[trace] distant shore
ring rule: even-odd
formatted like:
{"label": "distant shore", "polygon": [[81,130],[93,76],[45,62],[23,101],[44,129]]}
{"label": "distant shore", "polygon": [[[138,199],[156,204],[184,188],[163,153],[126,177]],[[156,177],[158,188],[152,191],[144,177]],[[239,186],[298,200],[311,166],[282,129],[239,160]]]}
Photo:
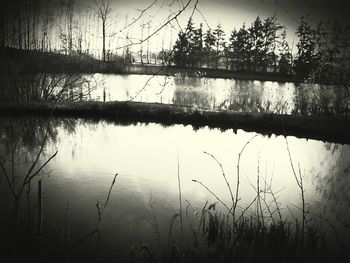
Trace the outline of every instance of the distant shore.
{"label": "distant shore", "polygon": [[169,66],[157,64],[124,64],[121,58],[114,61],[103,61],[82,55],[67,55],[37,51],[20,50],[11,48],[2,48],[0,51],[1,64],[0,62],[0,74],[9,72],[30,73],[84,73],[89,74],[96,73],[117,74],[164,75],[173,76],[179,74],[183,76],[196,77],[221,78],[228,79],[253,80],[266,81],[289,82],[295,82],[295,76],[276,72],[258,72],[234,71],[226,69],[208,68],[181,68],[173,65]]}
{"label": "distant shore", "polygon": [[336,119],[329,117],[318,117],[291,115],[245,113],[229,111],[220,111],[210,110],[186,106],[180,106],[168,104],[154,103],[130,102],[116,102],[76,102],[55,104],[49,103],[30,103],[0,104],[0,115],[2,118],[29,117],[51,117],[80,118],[96,120],[105,120],[119,123],[152,122],[164,125],[171,125],[175,124],[192,125],[195,129],[201,127],[207,126],[211,128],[217,128],[225,130],[232,129],[236,132],[239,129],[249,132],[256,132],[267,135],[284,135],[325,141],[337,143],[350,144],[350,123],[348,119]]}
{"label": "distant shore", "polygon": [[153,74],[162,75],[167,75],[172,76],[177,74],[186,75],[190,77],[197,77],[220,78],[228,79],[251,80],[267,81],[288,82],[296,82],[295,76],[291,75],[282,74],[274,72],[242,72],[234,71],[226,69],[206,68],[181,68],[173,66],[150,65],[132,64],[126,64],[123,69],[122,73],[127,74],[138,74],[155,75]]}

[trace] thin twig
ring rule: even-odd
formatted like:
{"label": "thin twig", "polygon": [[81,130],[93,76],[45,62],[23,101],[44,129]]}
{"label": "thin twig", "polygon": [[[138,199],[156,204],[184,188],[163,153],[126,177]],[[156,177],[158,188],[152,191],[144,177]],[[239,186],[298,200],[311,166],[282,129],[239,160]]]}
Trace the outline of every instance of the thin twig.
{"label": "thin twig", "polygon": [[258,136],[257,134],[252,137],[252,138],[247,141],[238,155],[237,170],[237,178],[236,191],[235,202],[233,208],[233,216],[235,216],[235,213],[239,199],[238,200],[239,194],[240,176],[240,163],[241,157],[243,153],[243,152],[247,146],[252,140]]}
{"label": "thin twig", "polygon": [[228,188],[231,198],[232,202],[232,207],[235,203],[234,198],[231,187],[228,181],[225,173],[221,163],[217,160],[215,156],[210,153],[204,151],[204,154],[206,154],[213,158],[219,166],[221,170],[222,174],[223,177]]}
{"label": "thin twig", "polygon": [[210,193],[229,211],[231,211],[231,210],[217,195],[205,185],[201,182],[197,180],[195,180],[193,179],[192,181],[201,185]]}
{"label": "thin twig", "polygon": [[180,171],[180,167],[179,156],[179,152],[177,155],[177,171],[178,183],[179,199],[179,205],[180,215],[180,219],[181,231],[183,230],[183,226],[182,209],[182,197],[181,188]]}

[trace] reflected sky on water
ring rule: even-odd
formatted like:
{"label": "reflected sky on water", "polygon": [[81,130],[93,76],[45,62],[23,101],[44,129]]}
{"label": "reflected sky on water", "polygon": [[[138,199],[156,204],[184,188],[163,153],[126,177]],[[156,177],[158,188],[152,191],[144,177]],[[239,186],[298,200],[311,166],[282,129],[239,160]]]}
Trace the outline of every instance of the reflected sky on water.
{"label": "reflected sky on water", "polygon": [[[59,154],[49,163],[43,181],[45,196],[45,227],[48,235],[54,235],[53,226],[61,226],[68,206],[72,231],[72,238],[79,238],[97,223],[96,201],[104,202],[115,173],[119,173],[102,224],[104,249],[118,243],[120,251],[127,250],[137,239],[153,243],[157,241],[154,228],[154,210],[157,218],[162,239],[167,238],[170,218],[179,211],[177,174],[179,169],[183,206],[191,205],[191,214],[201,210],[206,201],[213,203],[218,201],[199,184],[192,181],[194,179],[201,182],[212,190],[222,200],[230,206],[231,199],[219,166],[205,151],[212,154],[221,163],[234,192],[236,183],[238,155],[242,148],[255,134],[238,130],[236,135],[232,130],[222,131],[216,129],[202,128],[195,131],[191,126],[177,125],[166,127],[156,124],[117,125],[104,122],[92,123],[72,120],[68,126],[65,122],[56,121],[54,139],[48,141],[41,163],[57,149]],[[350,168],[350,146],[317,141],[287,137],[287,139],[294,168],[303,174],[306,200],[314,214],[325,216],[338,227],[342,224],[348,224],[350,198],[348,191],[350,184],[349,174]],[[291,211],[296,218],[300,215],[301,200],[300,193],[293,174],[287,148],[286,139],[281,136],[263,136],[258,134],[246,147],[241,157],[240,168],[241,181],[239,193],[239,212],[246,208],[256,196],[257,174],[260,179],[260,190],[270,186],[277,193],[283,217],[292,221]],[[27,160],[34,159],[37,149],[25,152]],[[270,195],[266,194],[266,201],[274,207]],[[218,211],[227,212],[223,206],[218,204]],[[256,208],[253,204],[248,213],[254,213]],[[339,233],[346,238],[348,233],[343,231]]]}
{"label": "reflected sky on water", "polygon": [[130,100],[148,102],[171,103],[182,105],[190,105],[200,107],[222,109],[229,109],[239,111],[262,111],[284,113],[290,113],[293,105],[294,83],[282,83],[267,81],[266,82],[256,81],[236,80],[226,79],[196,78],[184,76],[162,76],[136,75],[118,75],[94,74],[94,80],[99,84],[97,89],[92,92],[91,99],[103,101],[124,100]]}

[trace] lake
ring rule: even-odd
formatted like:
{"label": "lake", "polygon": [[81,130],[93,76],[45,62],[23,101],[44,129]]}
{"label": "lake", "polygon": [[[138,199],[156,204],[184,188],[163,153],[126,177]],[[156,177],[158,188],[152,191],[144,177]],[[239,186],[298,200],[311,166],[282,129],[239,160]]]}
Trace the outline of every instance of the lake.
{"label": "lake", "polygon": [[[19,224],[36,222],[38,205],[37,187],[38,179],[42,179],[43,194],[43,210],[42,240],[47,247],[57,247],[55,257],[61,256],[65,248],[80,243],[70,253],[70,259],[88,260],[94,257],[106,260],[127,260],[134,249],[149,247],[153,251],[174,238],[190,246],[193,238],[191,230],[198,221],[204,205],[214,204],[218,213],[227,214],[232,202],[228,183],[235,198],[238,171],[240,175],[237,216],[263,215],[269,224],[280,217],[288,222],[302,219],[302,203],[301,190],[297,182],[302,177],[308,218],[324,228],[334,247],[340,247],[338,241],[349,246],[350,188],[350,146],[313,140],[273,135],[269,137],[251,132],[213,129],[179,125],[165,126],[152,123],[127,123],[84,120],[80,119],[0,118],[0,158],[15,185],[19,185],[34,162],[45,138],[45,146],[38,159],[37,169],[57,150],[57,154],[32,183],[29,194],[25,191],[20,203],[23,209],[19,214]],[[316,85],[222,79],[133,75],[94,74],[90,75],[57,75],[38,74],[19,77],[20,85],[12,86],[6,81],[1,96],[2,101],[66,100],[128,101],[157,102],[242,112],[262,112],[288,114],[347,115],[350,101],[342,88]],[[12,199],[2,170],[0,170],[0,208],[4,215],[0,217],[0,231],[3,235],[2,242],[6,242],[11,216]],[[100,215],[101,232],[97,243],[95,236],[79,241],[96,227]],[[101,215],[113,178],[118,173],[105,212]],[[178,216],[180,212],[183,216],[183,232]],[[260,207],[255,200],[259,192]],[[181,212],[179,199],[181,193]]]}
{"label": "lake", "polygon": [[255,81],[213,78],[197,78],[180,75],[170,76],[132,75],[97,74],[84,76],[90,80],[92,91],[88,96],[90,100],[107,101],[117,100],[122,101],[134,100],[133,101],[166,103],[170,104],[188,105],[205,108],[227,110],[231,110],[241,112],[259,112],[285,114],[348,114],[350,103],[349,91],[345,88],[312,84],[299,84],[268,81]]}
{"label": "lake", "polygon": [[39,74],[29,74],[1,76],[0,83],[3,87],[0,91],[0,101],[4,102],[15,101],[39,101],[43,100],[54,101],[74,100],[121,101],[131,101],[153,102],[183,105],[212,109],[229,110],[240,112],[255,112],[286,114],[326,115],[349,116],[350,100],[349,91],[346,87],[305,84],[283,83],[268,81],[255,81],[212,78],[203,77],[199,78],[189,77],[185,75],[165,76],[135,75],[100,74],[55,74],[41,73]]}
{"label": "lake", "polygon": [[[105,203],[114,175],[118,175],[101,222],[99,257],[105,260],[128,259],[132,248],[145,244],[154,249],[159,242],[166,243],[169,237],[169,225],[173,216],[179,212],[179,177],[183,213],[187,212],[186,226],[197,217],[206,201],[211,204],[216,202],[217,212],[228,213],[224,206],[198,182],[206,186],[219,197],[221,201],[230,206],[231,198],[221,170],[214,157],[221,163],[227,178],[234,192],[236,188],[238,156],[245,144],[250,141],[242,153],[240,161],[240,182],[238,210],[240,214],[255,198],[258,184],[266,204],[272,211],[276,209],[276,205],[267,190],[271,188],[276,195],[283,218],[292,221],[296,218],[300,218],[301,196],[291,165],[302,174],[306,201],[313,218],[328,229],[331,240],[337,239],[326,221],[334,225],[339,239],[347,241],[350,236],[348,230],[350,214],[349,176],[350,166],[350,146],[291,137],[275,136],[270,137],[238,130],[236,135],[232,130],[222,131],[216,129],[202,128],[195,130],[190,126],[177,125],[165,127],[151,123],[138,123],[126,125],[102,121],[94,122],[77,119],[54,119],[49,121],[37,118],[18,119],[2,118],[0,128],[1,156],[6,160],[11,160],[11,153],[14,148],[16,180],[20,181],[36,157],[45,136],[46,126],[49,122],[48,138],[38,163],[43,163],[58,149],[58,154],[40,174],[44,190],[43,209],[44,213],[43,240],[51,246],[64,241],[73,244],[95,227],[98,220],[96,202]],[[72,251],[71,258],[88,259],[95,254],[96,238],[91,238]],[[3,212],[9,210],[9,192],[2,178],[0,206]],[[37,201],[35,180],[32,185],[31,204],[34,212]],[[5,226],[10,220],[10,212],[1,217],[0,225]],[[174,235],[179,235],[180,227],[177,221],[172,226]],[[254,203],[247,213],[254,213],[258,210]],[[279,217],[275,210],[274,217]]]}

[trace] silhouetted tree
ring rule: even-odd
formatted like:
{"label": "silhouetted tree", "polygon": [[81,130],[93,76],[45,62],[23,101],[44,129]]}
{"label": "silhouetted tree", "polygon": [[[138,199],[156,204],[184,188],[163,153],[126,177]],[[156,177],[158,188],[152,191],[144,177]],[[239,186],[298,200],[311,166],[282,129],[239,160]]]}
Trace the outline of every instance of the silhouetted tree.
{"label": "silhouetted tree", "polygon": [[339,84],[346,86],[349,78],[350,70],[350,65],[348,61],[348,57],[350,53],[350,27],[341,24],[335,20],[330,20],[326,22],[320,22],[315,29],[315,37],[317,57],[317,68],[312,72],[313,81],[320,83],[331,84]]}
{"label": "silhouetted tree", "polygon": [[175,43],[174,48],[174,53],[173,60],[176,65],[181,66],[187,66],[188,62],[187,64],[188,56],[187,58],[189,47],[189,42],[186,33],[182,32],[181,31],[178,35],[178,38]]}
{"label": "silhouetted tree", "polygon": [[294,69],[300,81],[302,81],[309,77],[312,71],[316,69],[317,65],[317,54],[316,49],[315,32],[307,22],[302,18],[299,26],[296,33],[299,38],[299,41],[297,45],[298,49],[297,57],[294,61]]}
{"label": "silhouetted tree", "polygon": [[221,53],[224,49],[225,33],[222,28],[221,24],[218,24],[214,31],[213,30],[213,35],[215,38],[214,42],[215,48],[216,67],[217,68],[219,68],[219,62],[221,55]]}
{"label": "silhouetted tree", "polygon": [[247,68],[249,68],[251,64],[251,57],[252,43],[250,39],[249,33],[244,23],[242,27],[237,31],[235,28],[231,33],[229,45],[232,67],[232,68],[241,70]]}
{"label": "silhouetted tree", "polygon": [[215,38],[211,30],[212,29],[208,29],[205,34],[204,39],[204,51],[206,58],[206,62],[208,69],[210,66],[210,62],[211,54],[213,53],[215,42]]}
{"label": "silhouetted tree", "polygon": [[277,56],[275,52],[276,45],[276,41],[279,37],[278,32],[282,27],[278,23],[275,17],[268,18],[263,21],[258,17],[257,17],[248,30],[251,43],[251,53],[253,64],[253,70],[266,71],[267,68],[276,67],[277,63]]}
{"label": "silhouetted tree", "polygon": [[266,70],[266,67],[274,68],[276,70],[277,66],[278,56],[275,51],[276,51],[277,43],[281,38],[283,36],[278,32],[284,28],[277,22],[277,18],[274,16],[268,18],[264,20],[263,29],[263,40],[264,38],[263,45],[263,63],[262,63],[265,70]]}
{"label": "silhouetted tree", "polygon": [[264,26],[262,21],[261,21],[260,17],[257,17],[250,27],[248,29],[249,34],[249,38],[251,42],[251,54],[253,65],[252,65],[255,72],[258,68],[260,70],[264,65],[264,58],[265,56],[264,51],[263,26]]}
{"label": "silhouetted tree", "polygon": [[178,35],[178,38],[175,43],[174,48],[174,55],[173,60],[176,65],[185,67],[188,66],[194,66],[196,61],[195,52],[196,49],[194,36],[195,34],[192,20],[190,19],[188,22],[185,32],[181,31]]}
{"label": "silhouetted tree", "polygon": [[278,62],[279,67],[279,71],[282,73],[291,73],[292,64],[292,56],[289,45],[286,39],[286,30],[284,30],[281,35],[281,38],[279,48],[279,64]]}
{"label": "silhouetted tree", "polygon": [[102,23],[102,57],[105,62],[106,60],[106,28],[107,20],[112,10],[110,7],[110,0],[95,0],[96,2],[97,10],[97,14]]}
{"label": "silhouetted tree", "polygon": [[194,33],[193,38],[192,51],[191,49],[192,59],[192,66],[197,66],[201,67],[202,65],[203,47],[203,26],[201,23],[200,26],[198,29],[194,29],[193,31]]}

